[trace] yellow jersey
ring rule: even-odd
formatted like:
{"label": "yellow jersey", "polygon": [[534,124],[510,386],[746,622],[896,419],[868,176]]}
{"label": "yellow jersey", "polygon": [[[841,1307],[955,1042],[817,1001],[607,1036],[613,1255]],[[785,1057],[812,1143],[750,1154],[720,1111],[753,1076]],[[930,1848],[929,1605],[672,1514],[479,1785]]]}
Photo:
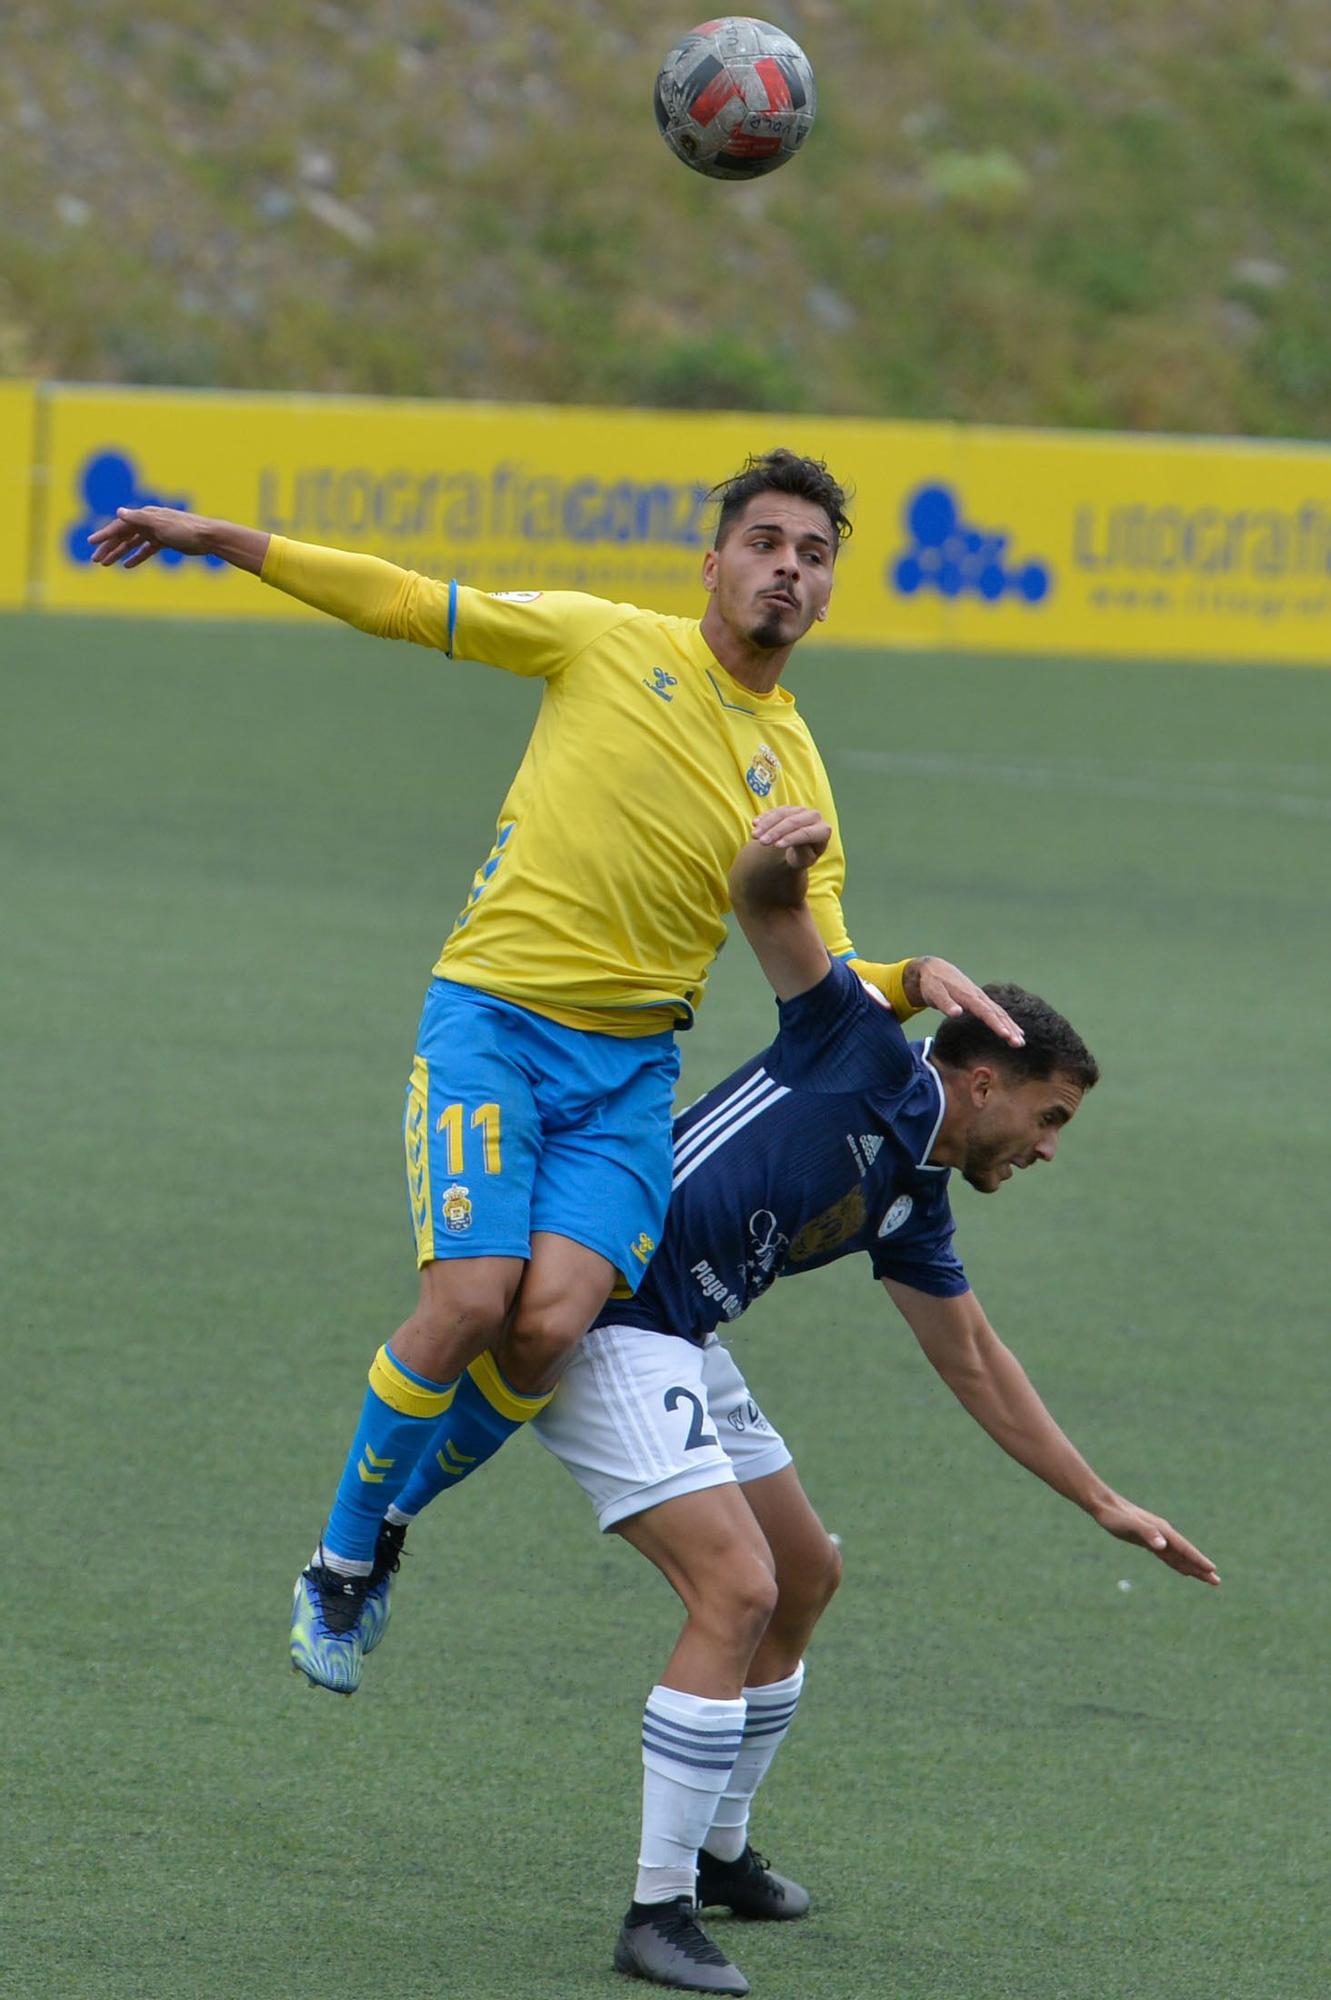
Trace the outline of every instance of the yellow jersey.
{"label": "yellow jersey", "polygon": [[[496,835],[433,970],[571,1026],[632,1037],[690,1023],[725,931],[728,872],[757,812],[784,802],[815,806],[833,828],[832,844],[810,873],[808,904],[832,955],[853,955],[840,907],[845,868],[829,781],[814,743],[788,690],[757,694],[732,678],[711,653],[697,622],[565,591],[490,594],[406,572],[376,558],[350,555],[273,536],[262,571],[264,581],[378,636],[406,639],[545,682],[537,721],[497,821]],[[865,967],[903,1013],[899,968]]]}

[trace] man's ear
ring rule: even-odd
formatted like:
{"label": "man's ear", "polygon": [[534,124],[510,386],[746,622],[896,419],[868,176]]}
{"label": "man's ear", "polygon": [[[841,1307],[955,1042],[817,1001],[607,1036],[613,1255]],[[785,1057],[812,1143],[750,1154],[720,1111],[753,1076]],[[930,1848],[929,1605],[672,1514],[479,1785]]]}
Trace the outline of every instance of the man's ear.
{"label": "man's ear", "polygon": [[716,590],[718,560],[715,548],[706,551],[702,560],[701,579],[704,589],[711,594]]}
{"label": "man's ear", "polygon": [[996,1074],[992,1066],[985,1064],[977,1064],[967,1072],[967,1084],[971,1102],[978,1109],[986,1104],[996,1083]]}
{"label": "man's ear", "polygon": [[816,611],[816,619],[820,622],[825,621],[828,614],[828,607],[824,604]]}

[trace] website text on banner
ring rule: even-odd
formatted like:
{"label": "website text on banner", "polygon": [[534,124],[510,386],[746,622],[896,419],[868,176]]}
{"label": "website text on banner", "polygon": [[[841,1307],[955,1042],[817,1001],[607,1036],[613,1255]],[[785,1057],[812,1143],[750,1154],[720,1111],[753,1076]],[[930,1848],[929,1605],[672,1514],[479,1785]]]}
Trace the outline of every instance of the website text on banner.
{"label": "website text on banner", "polygon": [[153,499],[238,519],[303,539],[366,550],[403,565],[497,590],[569,588],[696,614],[709,488],[753,451],[778,442],[823,456],[856,490],[856,532],[842,559],[827,641],[1043,653],[1331,662],[1331,451],[1291,446],[1076,435],[765,415],[714,415],[55,388],[46,394],[48,504],[36,568],[44,603],[106,612],[262,616],[311,615],[238,573],[196,560],[161,561],[142,573],[133,592],[109,592],[88,559],[87,534],[120,504]]}
{"label": "website text on banner", "polygon": [[35,445],[36,398],[34,387],[26,382],[0,381],[0,514],[0,607],[20,606],[28,600],[30,562],[30,529],[36,489],[33,473]]}

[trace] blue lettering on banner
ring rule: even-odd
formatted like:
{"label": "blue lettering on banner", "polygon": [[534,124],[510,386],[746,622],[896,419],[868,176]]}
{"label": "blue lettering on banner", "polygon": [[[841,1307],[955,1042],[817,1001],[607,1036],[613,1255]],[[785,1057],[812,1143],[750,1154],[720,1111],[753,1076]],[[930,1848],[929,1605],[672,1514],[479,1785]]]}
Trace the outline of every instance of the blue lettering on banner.
{"label": "blue lettering on banner", "polygon": [[1137,503],[1101,508],[1083,504],[1077,508],[1074,529],[1074,558],[1079,568],[1106,577],[1125,572],[1161,577],[1178,575],[1208,577],[1249,576],[1267,580],[1289,577],[1325,578],[1331,574],[1331,507],[1311,498],[1296,508],[1223,510],[1213,506],[1186,508],[1177,505]]}
{"label": "blue lettering on banner", "polygon": [[258,523],[267,531],[305,539],[360,540],[370,537],[419,541],[438,536],[451,547],[471,541],[568,542],[584,546],[652,543],[691,549],[706,546],[705,519],[709,488],[699,483],[605,481],[592,476],[560,477],[505,460],[487,471],[417,472],[307,466],[288,473],[270,464],[259,472]]}
{"label": "blue lettering on banner", "polygon": [[[76,564],[92,563],[93,551],[88,540],[93,531],[113,520],[119,507],[163,506],[188,510],[191,504],[188,496],[166,496],[143,485],[133,458],[117,450],[102,449],[87,456],[77,476],[78,493],[87,511],[71,525],[66,536],[66,554]],[[163,549],[156,560],[173,569],[189,559],[176,550]],[[218,571],[227,567],[221,556],[209,555],[201,559],[205,566]]]}
{"label": "blue lettering on banner", "polygon": [[1008,559],[1009,533],[976,528],[965,521],[958,494],[944,483],[930,483],[917,488],[903,506],[903,518],[909,541],[905,550],[888,561],[886,577],[888,584],[905,597],[933,589],[949,600],[971,595],[993,604],[1010,597],[1033,607],[1045,601],[1055,585],[1049,564],[1038,559],[1015,565]]}

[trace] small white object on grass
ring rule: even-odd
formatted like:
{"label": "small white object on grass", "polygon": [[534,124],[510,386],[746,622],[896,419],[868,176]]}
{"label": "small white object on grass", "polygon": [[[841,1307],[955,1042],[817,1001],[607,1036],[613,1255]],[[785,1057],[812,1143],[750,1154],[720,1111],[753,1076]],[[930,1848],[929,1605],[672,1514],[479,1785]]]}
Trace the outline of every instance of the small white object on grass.
{"label": "small white object on grass", "polygon": [[1128,1579],[1119,1579],[1117,1586],[1120,1592],[1130,1592],[1133,1587],[1132,1582]]}

